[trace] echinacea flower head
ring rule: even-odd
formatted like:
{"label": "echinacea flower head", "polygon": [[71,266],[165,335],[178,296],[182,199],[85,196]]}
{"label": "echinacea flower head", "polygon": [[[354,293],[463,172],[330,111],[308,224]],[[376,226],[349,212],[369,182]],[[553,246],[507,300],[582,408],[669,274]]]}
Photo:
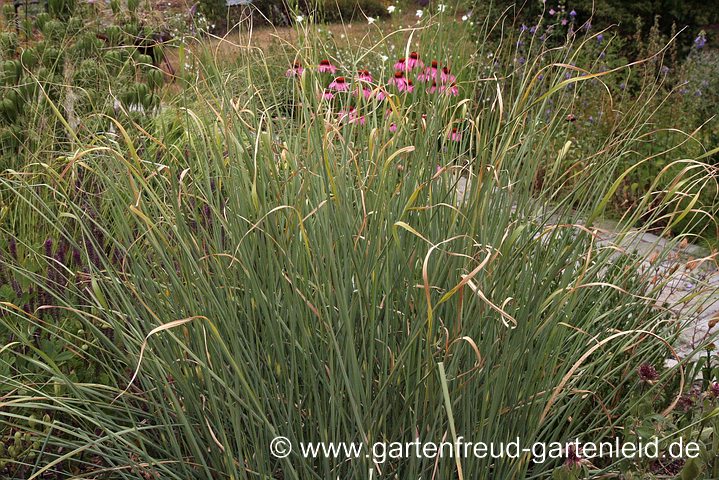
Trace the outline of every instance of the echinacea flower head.
{"label": "echinacea flower head", "polygon": [[295,62],[292,68],[287,70],[285,75],[289,78],[297,77],[301,76],[304,70],[304,69],[299,62]]}
{"label": "echinacea flower head", "polygon": [[450,85],[441,87],[440,91],[447,94],[447,95],[454,96],[458,96],[459,92],[458,86],[454,82]]}
{"label": "echinacea flower head", "polygon": [[407,62],[405,58],[399,58],[397,62],[394,65],[394,69],[397,71],[405,71],[407,68]]}
{"label": "echinacea flower head", "polygon": [[446,66],[442,68],[441,72],[441,76],[440,78],[442,83],[450,83],[455,82],[456,78],[455,76],[451,74],[451,69]]}
{"label": "echinacea flower head", "polygon": [[366,121],[365,117],[363,115],[359,115],[357,111],[354,107],[351,107],[347,110],[341,110],[338,114],[339,122],[341,123],[348,122],[349,124],[358,123],[361,125],[364,125]]}
{"label": "echinacea flower head", "polygon": [[364,70],[360,70],[357,75],[357,79],[361,81],[368,82],[372,82],[372,77],[369,71],[365,69]]}
{"label": "echinacea flower head", "polygon": [[325,59],[326,60],[321,60],[318,67],[318,72],[323,73],[328,73],[332,74],[336,73],[337,69],[337,67],[333,65],[330,61]]}
{"label": "echinacea flower head", "polygon": [[460,142],[462,138],[462,135],[459,131],[457,127],[453,127],[451,131],[449,136],[452,141],[455,142]]}
{"label": "echinacea flower head", "polygon": [[432,83],[430,87],[425,91],[430,94],[434,94],[437,90],[438,86],[436,81],[432,81]]}
{"label": "echinacea flower head", "polygon": [[419,54],[416,52],[411,52],[408,59],[406,60],[407,70],[410,71],[416,68],[422,68],[423,64],[419,57]]}
{"label": "echinacea flower head", "polygon": [[364,87],[360,89],[361,93],[366,100],[368,100],[371,98],[372,94],[372,89]]}
{"label": "echinacea flower head", "polygon": [[394,133],[396,132],[398,128],[396,124],[397,123],[392,122],[389,127],[389,131],[392,133]]}
{"label": "echinacea flower head", "polygon": [[321,97],[323,100],[327,100],[328,101],[333,99],[334,98],[334,94],[331,90],[327,89],[325,89],[322,94]]}
{"label": "echinacea flower head", "polygon": [[397,87],[400,91],[404,91],[407,86],[407,80],[402,70],[397,70],[392,78],[390,79],[389,83]]}
{"label": "echinacea flower head", "polygon": [[642,363],[638,369],[638,373],[640,380],[644,382],[649,383],[656,381],[659,377],[658,373],[652,365],[647,363]]}
{"label": "echinacea flower head", "polygon": [[343,92],[349,90],[350,86],[345,77],[339,76],[334,79],[329,85],[329,89],[334,90],[338,92]]}

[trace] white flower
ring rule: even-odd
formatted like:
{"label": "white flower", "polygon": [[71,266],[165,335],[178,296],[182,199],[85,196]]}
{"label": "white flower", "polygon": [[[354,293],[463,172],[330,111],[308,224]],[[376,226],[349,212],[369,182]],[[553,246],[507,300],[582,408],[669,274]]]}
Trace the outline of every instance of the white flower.
{"label": "white flower", "polygon": [[368,24],[372,25],[371,24],[375,23],[376,19],[372,17],[369,17],[367,18]]}
{"label": "white flower", "polygon": [[295,19],[297,23],[299,23],[303,22],[304,18],[302,15],[298,15]]}
{"label": "white flower", "polygon": [[391,5],[387,7],[387,9],[388,13],[392,14],[396,9],[396,6],[392,5]]}
{"label": "white flower", "polygon": [[420,18],[422,17],[424,12],[422,11],[424,10],[417,10],[416,12],[416,16]]}
{"label": "white flower", "polygon": [[438,7],[438,11],[441,13],[445,12],[447,5],[443,4],[439,4]]}
{"label": "white flower", "polygon": [[469,17],[466,15],[464,15],[461,17],[462,21],[467,21]]}
{"label": "white flower", "polygon": [[382,62],[386,62],[389,58],[389,57],[385,55],[381,55],[381,58]]}

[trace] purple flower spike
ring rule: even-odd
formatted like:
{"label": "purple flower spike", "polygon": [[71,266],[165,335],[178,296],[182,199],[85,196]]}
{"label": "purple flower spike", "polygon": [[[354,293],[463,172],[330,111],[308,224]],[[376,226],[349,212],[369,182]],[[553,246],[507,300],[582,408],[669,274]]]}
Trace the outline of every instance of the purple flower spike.
{"label": "purple flower spike", "polygon": [[52,252],[53,242],[51,238],[48,238],[44,243],[44,247],[45,255],[48,257],[52,257]]}
{"label": "purple flower spike", "polygon": [[713,382],[711,385],[709,390],[712,395],[716,398],[719,398],[719,382]]}
{"label": "purple flower spike", "polygon": [[658,373],[654,367],[647,363],[645,363],[640,365],[638,369],[638,374],[641,381],[649,383],[656,381],[659,377]]}
{"label": "purple flower spike", "polygon": [[17,252],[17,247],[16,240],[12,237],[9,241],[8,246],[9,252],[12,258],[17,261],[18,257]]}

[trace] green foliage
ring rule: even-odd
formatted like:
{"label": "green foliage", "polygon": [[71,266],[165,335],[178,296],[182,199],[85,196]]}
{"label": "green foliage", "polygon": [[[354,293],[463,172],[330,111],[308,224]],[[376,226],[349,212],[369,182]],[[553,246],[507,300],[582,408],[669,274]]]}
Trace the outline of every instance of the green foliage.
{"label": "green foliage", "polygon": [[[684,389],[678,367],[639,376],[641,365],[662,365],[678,332],[657,298],[666,281],[644,267],[644,259],[597,240],[591,221],[602,215],[634,173],[659,158],[677,166],[640,188],[618,227],[619,235],[665,228],[688,214],[684,195],[700,193],[703,208],[717,208],[706,195],[717,181],[702,144],[685,145],[669,134],[647,143],[663,116],[665,86],[660,63],[623,67],[622,47],[589,31],[573,38],[552,21],[533,34],[485,23],[477,44],[467,43],[469,23],[438,14],[414,33],[421,59],[451,64],[460,94],[431,89],[413,70],[414,92],[404,92],[389,83],[396,55],[409,45],[391,40],[341,49],[310,29],[281,54],[241,48],[234,64],[223,63],[208,52],[181,48],[175,97],[164,97],[163,77],[143,52],[119,45],[144,32],[138,21],[107,31],[108,43],[100,46],[91,29],[68,36],[68,24],[47,19],[43,38],[3,59],[3,94],[22,106],[0,129],[4,170],[0,176],[0,383],[0,474],[12,478],[53,475],[115,479],[376,478],[458,478],[455,459],[307,458],[296,452],[284,460],[269,455],[271,438],[285,435],[298,447],[300,441],[450,441],[455,432],[473,441],[563,442],[573,438],[631,440],[657,433],[701,440],[705,456],[684,465],[683,476],[716,474],[715,397],[709,396],[718,372],[713,358],[686,372]],[[638,462],[565,465],[565,459],[468,458],[461,461],[464,479],[561,478],[655,474],[654,465]],[[372,69],[371,96],[340,92],[330,101],[317,97],[340,75],[352,82],[362,66]],[[677,394],[694,396],[694,408],[667,410]],[[330,57],[340,71],[332,75],[317,72],[317,62]],[[696,393],[691,387],[700,370],[706,380]],[[294,61],[306,69],[292,77]],[[712,68],[697,56],[697,68]]]}

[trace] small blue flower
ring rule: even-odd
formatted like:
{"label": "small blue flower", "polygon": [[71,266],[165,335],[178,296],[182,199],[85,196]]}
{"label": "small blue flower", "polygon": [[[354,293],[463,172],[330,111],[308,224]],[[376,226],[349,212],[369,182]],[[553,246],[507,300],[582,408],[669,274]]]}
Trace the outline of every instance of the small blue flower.
{"label": "small blue flower", "polygon": [[528,27],[524,24],[523,23],[520,27],[520,32],[526,32],[528,29]]}
{"label": "small blue flower", "polygon": [[669,67],[665,65],[666,66],[662,66],[660,70],[661,74],[665,75],[669,73]]}
{"label": "small blue flower", "polygon": [[571,10],[569,14],[572,18],[576,17],[577,14],[575,10]]}
{"label": "small blue flower", "polygon": [[596,38],[598,43],[602,43],[604,38],[603,34],[598,34]]}
{"label": "small blue flower", "polygon": [[703,31],[699,33],[699,35],[695,38],[694,42],[694,46],[698,49],[702,49],[707,43],[706,39],[706,35],[704,31]]}

